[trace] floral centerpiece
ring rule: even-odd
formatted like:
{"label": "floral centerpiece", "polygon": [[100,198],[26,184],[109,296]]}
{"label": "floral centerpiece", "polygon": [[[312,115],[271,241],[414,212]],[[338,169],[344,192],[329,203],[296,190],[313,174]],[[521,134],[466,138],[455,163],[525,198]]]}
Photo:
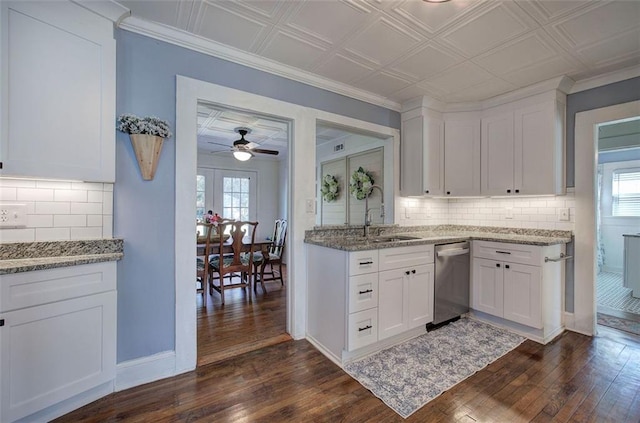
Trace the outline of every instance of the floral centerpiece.
{"label": "floral centerpiece", "polygon": [[351,175],[349,188],[351,195],[355,198],[359,200],[363,200],[370,195],[374,182],[372,175],[361,167],[360,167]]}
{"label": "floral centerpiece", "polygon": [[323,177],[321,191],[323,199],[327,202],[333,202],[338,198],[339,194],[339,184],[337,180],[334,176],[328,174]]}
{"label": "floral centerpiece", "polygon": [[164,139],[172,136],[168,122],[152,116],[148,116],[143,118],[130,114],[124,114],[118,117],[118,123],[116,127],[119,131],[129,134],[142,176],[144,180],[152,180],[156,171]]}

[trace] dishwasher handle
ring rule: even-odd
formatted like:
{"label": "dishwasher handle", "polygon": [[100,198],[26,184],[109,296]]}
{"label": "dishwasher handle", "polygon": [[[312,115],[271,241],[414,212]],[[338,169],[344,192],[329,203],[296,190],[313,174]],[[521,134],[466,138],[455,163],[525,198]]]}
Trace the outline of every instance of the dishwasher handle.
{"label": "dishwasher handle", "polygon": [[439,251],[437,253],[437,257],[446,257],[462,255],[467,254],[470,252],[469,248],[466,248],[462,249],[450,249]]}

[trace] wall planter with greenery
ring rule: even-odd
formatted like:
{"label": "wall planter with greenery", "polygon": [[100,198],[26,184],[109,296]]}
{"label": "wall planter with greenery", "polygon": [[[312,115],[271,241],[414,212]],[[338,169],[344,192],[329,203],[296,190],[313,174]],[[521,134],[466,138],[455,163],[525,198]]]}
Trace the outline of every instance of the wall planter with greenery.
{"label": "wall planter with greenery", "polygon": [[171,137],[171,133],[167,122],[155,117],[147,117],[141,118],[131,114],[123,114],[118,119],[117,129],[125,133],[129,134],[143,180],[151,180],[154,178],[163,144],[165,138]]}

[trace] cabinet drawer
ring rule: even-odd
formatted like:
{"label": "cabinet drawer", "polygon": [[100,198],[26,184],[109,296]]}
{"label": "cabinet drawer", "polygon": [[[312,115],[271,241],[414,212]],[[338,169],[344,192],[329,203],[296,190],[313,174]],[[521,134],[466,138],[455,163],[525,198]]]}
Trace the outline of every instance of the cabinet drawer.
{"label": "cabinet drawer", "polygon": [[542,254],[540,246],[484,241],[473,241],[473,256],[493,260],[539,266],[542,264],[541,259]]}
{"label": "cabinet drawer", "polygon": [[0,276],[0,312],[19,309],[103,292],[111,291],[116,289],[116,262],[105,262],[60,268],[11,274]]}
{"label": "cabinet drawer", "polygon": [[[367,273],[378,272],[378,250],[368,250],[366,251],[358,251],[349,253],[349,276],[364,274]],[[331,265],[328,262],[327,265]]]}
{"label": "cabinet drawer", "polygon": [[349,313],[352,313],[372,308],[378,306],[378,273],[366,274],[349,277]]}
{"label": "cabinet drawer", "polygon": [[347,350],[352,351],[371,344],[378,341],[378,311],[377,307],[372,309],[366,310],[350,314],[348,320],[348,335]]}
{"label": "cabinet drawer", "polygon": [[415,246],[411,246],[383,249],[379,250],[379,270],[383,271],[427,264],[434,262],[434,245],[417,245]]}

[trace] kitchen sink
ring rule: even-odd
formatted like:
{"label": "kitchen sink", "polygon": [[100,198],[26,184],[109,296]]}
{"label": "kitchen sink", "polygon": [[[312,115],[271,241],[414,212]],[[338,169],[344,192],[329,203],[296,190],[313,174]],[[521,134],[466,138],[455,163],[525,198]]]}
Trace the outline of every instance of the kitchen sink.
{"label": "kitchen sink", "polygon": [[374,243],[395,242],[406,241],[417,240],[421,239],[420,237],[404,235],[392,235],[388,236],[382,236],[374,238],[373,237],[370,241]]}

